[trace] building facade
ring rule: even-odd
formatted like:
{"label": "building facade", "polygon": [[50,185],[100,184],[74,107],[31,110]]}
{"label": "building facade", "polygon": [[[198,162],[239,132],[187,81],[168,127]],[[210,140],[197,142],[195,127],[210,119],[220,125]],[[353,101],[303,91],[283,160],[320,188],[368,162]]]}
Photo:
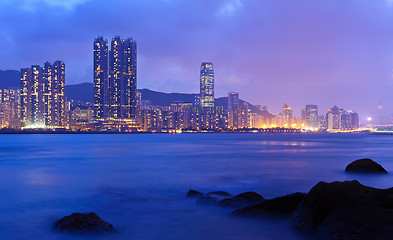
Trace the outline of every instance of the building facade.
{"label": "building facade", "polygon": [[47,127],[57,127],[66,125],[65,96],[65,64],[61,61],[56,61],[53,65],[46,61],[43,68],[38,65],[34,65],[30,68],[21,69],[21,114],[22,126]]}
{"label": "building facade", "polygon": [[136,118],[137,104],[137,98],[136,94],[137,88],[137,54],[136,43],[132,38],[122,39],[117,36],[111,40],[111,49],[109,53],[109,83],[108,90],[109,106],[108,117],[113,118],[121,118],[134,119]]}
{"label": "building facade", "polygon": [[108,41],[102,37],[97,37],[94,42],[94,57],[93,55],[94,61],[93,63],[94,67],[94,77],[93,81],[94,89],[93,97],[94,115],[95,118],[104,118],[107,116],[108,100],[107,101],[108,93],[107,91],[108,87]]}
{"label": "building facade", "polygon": [[20,126],[20,93],[20,89],[0,89],[0,124],[1,128],[19,128]]}
{"label": "building facade", "polygon": [[201,64],[200,75],[200,103],[201,107],[206,108],[214,108],[214,71],[213,64],[209,62],[204,62]]}
{"label": "building facade", "polygon": [[319,124],[318,107],[315,105],[306,105],[305,111],[304,114],[305,114],[304,118],[304,122],[307,127],[314,128],[319,128]]}
{"label": "building facade", "polygon": [[124,39],[116,35],[111,42],[111,49],[108,48],[108,41],[102,37],[97,37],[94,42],[94,114],[95,118],[136,119],[138,101],[137,90],[137,48],[136,41],[131,38]]}

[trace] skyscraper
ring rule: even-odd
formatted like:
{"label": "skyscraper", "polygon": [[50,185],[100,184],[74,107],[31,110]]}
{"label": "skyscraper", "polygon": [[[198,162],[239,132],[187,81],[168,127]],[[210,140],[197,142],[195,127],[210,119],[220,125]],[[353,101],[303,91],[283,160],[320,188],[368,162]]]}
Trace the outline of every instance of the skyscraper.
{"label": "skyscraper", "polygon": [[136,43],[132,38],[122,39],[118,37],[113,38],[111,44],[111,49],[109,53],[109,75],[108,98],[108,103],[109,107],[108,116],[112,118],[126,118],[135,119],[136,117],[137,102],[136,95],[137,73],[136,74],[137,66],[137,60]]}
{"label": "skyscraper", "polygon": [[213,108],[214,106],[214,73],[213,64],[209,62],[204,62],[201,64],[200,77],[200,99],[201,107],[206,108],[206,107]]}
{"label": "skyscraper", "polygon": [[22,125],[27,126],[33,125],[34,126],[65,126],[66,122],[65,109],[65,67],[64,63],[60,61],[56,61],[53,65],[48,62],[46,62],[43,68],[38,65],[34,65],[30,68],[21,69],[21,111]]}
{"label": "skyscraper", "polygon": [[284,125],[289,126],[291,125],[293,121],[292,110],[288,105],[287,103],[284,103],[283,108],[283,119]]}
{"label": "skyscraper", "polygon": [[108,102],[107,98],[108,92],[107,93],[108,83],[108,41],[102,37],[97,37],[94,42],[94,83],[93,81],[94,87],[94,118],[103,118],[107,116],[107,108]]}
{"label": "skyscraper", "polygon": [[328,111],[326,115],[327,123],[327,130],[337,130],[341,129],[341,118],[343,111],[343,109],[340,109],[336,106],[335,106],[328,110]]}
{"label": "skyscraper", "polygon": [[306,105],[305,114],[305,122],[306,126],[313,128],[318,128],[319,126],[318,108],[316,105]]}
{"label": "skyscraper", "polygon": [[228,117],[229,115],[228,123],[229,127],[234,128],[238,128],[238,118],[239,120],[238,112],[239,114],[238,108],[240,105],[239,97],[239,93],[233,92],[229,92],[228,95]]}

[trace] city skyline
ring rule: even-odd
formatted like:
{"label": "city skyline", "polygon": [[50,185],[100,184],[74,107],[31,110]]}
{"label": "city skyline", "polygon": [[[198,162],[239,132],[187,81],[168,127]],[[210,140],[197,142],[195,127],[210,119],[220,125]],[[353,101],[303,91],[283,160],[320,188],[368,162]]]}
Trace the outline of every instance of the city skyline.
{"label": "city skyline", "polygon": [[[203,18],[196,14],[207,9],[207,3],[203,1],[193,1],[186,3],[171,1],[150,1],[126,4],[135,13],[130,21],[120,21],[115,27],[111,22],[124,19],[120,14],[116,15],[112,11],[105,11],[105,18],[94,15],[102,10],[111,8],[123,11],[116,0],[110,3],[98,0],[59,2],[25,0],[17,7],[10,1],[2,1],[0,24],[3,28],[1,41],[4,51],[0,53],[0,66],[2,70],[19,69],[32,63],[61,57],[67,64],[67,83],[92,82],[91,39],[97,36],[133,36],[142,43],[139,47],[139,87],[168,92],[198,92],[199,87],[195,80],[195,66],[206,60],[215,63],[216,96],[224,96],[233,91],[240,92],[245,100],[254,104],[267,105],[272,112],[280,112],[282,102],[288,102],[298,114],[305,104],[315,104],[325,111],[336,103],[347,109],[356,109],[365,121],[368,116],[376,115],[378,105],[382,103],[387,114],[393,113],[393,98],[392,69],[393,37],[389,30],[393,19],[391,2],[384,0],[370,2],[348,1],[344,3],[337,1],[322,2],[300,1],[295,4],[288,1],[276,1],[272,3],[262,3],[258,1],[218,1],[211,4]],[[17,16],[18,21],[10,22],[4,19]],[[192,7],[197,12],[191,15],[188,10]],[[22,35],[20,31],[22,24],[26,30]],[[166,20],[157,24],[158,19]],[[88,14],[90,9],[97,10]],[[61,25],[55,28],[54,23]],[[93,16],[96,21],[90,21]]]}

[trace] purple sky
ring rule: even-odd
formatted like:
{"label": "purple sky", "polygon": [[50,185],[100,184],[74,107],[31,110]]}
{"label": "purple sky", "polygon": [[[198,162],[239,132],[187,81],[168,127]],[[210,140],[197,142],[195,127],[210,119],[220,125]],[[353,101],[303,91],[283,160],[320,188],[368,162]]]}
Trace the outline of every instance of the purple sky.
{"label": "purple sky", "polygon": [[101,34],[109,40],[114,36],[133,37],[138,42],[138,87],[167,92],[177,92],[194,93],[199,92],[199,69],[201,61],[212,61],[215,66],[215,86],[216,96],[225,96],[229,90],[239,92],[241,98],[255,104],[267,105],[272,113],[279,113],[284,102],[288,102],[298,117],[305,104],[318,104],[321,114],[334,105],[359,112],[361,121],[374,114],[379,103],[383,104],[387,114],[393,113],[393,0],[213,0],[16,0],[0,0],[0,70],[15,69],[59,59],[66,63],[66,84],[92,82],[92,44],[95,37]]}

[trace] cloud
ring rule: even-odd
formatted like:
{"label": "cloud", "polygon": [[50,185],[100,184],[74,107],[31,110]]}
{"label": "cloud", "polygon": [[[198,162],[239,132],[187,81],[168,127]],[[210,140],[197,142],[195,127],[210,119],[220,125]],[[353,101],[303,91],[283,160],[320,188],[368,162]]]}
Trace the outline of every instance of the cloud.
{"label": "cloud", "polygon": [[22,1],[14,0],[2,0],[0,4],[0,6],[2,5],[19,6],[23,9],[31,11],[33,11],[41,7],[44,5],[51,7],[59,7],[63,8],[67,10],[74,10],[75,7],[81,4],[83,4],[92,0],[20,0]]}
{"label": "cloud", "polygon": [[243,7],[241,0],[227,0],[222,7],[217,11],[216,15],[219,16],[230,16],[234,14],[237,10]]}

